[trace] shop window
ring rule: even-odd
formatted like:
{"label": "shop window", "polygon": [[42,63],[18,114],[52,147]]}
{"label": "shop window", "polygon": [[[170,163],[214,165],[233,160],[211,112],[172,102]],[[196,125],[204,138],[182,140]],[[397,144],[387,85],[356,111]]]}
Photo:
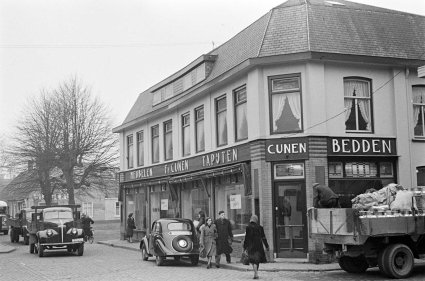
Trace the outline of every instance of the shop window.
{"label": "shop window", "polygon": [[349,162],[345,164],[345,168],[346,176],[349,177],[376,177],[377,175],[377,170],[376,163],[368,162]]}
{"label": "shop window", "polygon": [[228,140],[227,137],[227,107],[226,96],[221,96],[223,97],[217,98],[215,101],[216,113],[216,136],[217,146],[221,146],[226,145]]}
{"label": "shop window", "polygon": [[243,140],[248,138],[247,112],[247,96],[246,87],[244,86],[241,88],[237,89],[234,91],[235,123],[235,133],[236,141],[238,141]]}
{"label": "shop window", "polygon": [[128,169],[133,168],[133,135],[129,135],[128,137],[127,135],[127,167],[130,168]]}
{"label": "shop window", "polygon": [[189,113],[185,113],[187,114],[182,115],[182,142],[183,148],[182,146],[183,156],[191,155],[190,154],[190,115]]}
{"label": "shop window", "polygon": [[304,177],[304,163],[281,163],[283,164],[278,164],[274,165],[274,178],[277,179],[303,179]]}
{"label": "shop window", "polygon": [[115,203],[115,217],[120,217],[120,202],[118,201],[116,202]]}
{"label": "shop window", "polygon": [[156,163],[159,162],[159,125],[156,125],[151,128],[152,146],[152,163]]}
{"label": "shop window", "polygon": [[139,166],[143,166],[144,164],[144,136],[143,131],[139,131],[136,135],[137,143],[137,165]]}
{"label": "shop window", "polygon": [[329,177],[332,178],[342,178],[343,176],[343,172],[342,163],[340,162],[329,162],[328,169],[329,173]]}
{"label": "shop window", "polygon": [[274,134],[302,131],[302,117],[301,94],[300,76],[282,76],[280,77],[274,77],[269,79],[269,84],[271,99],[271,133]]}
{"label": "shop window", "polygon": [[417,174],[417,185],[420,186],[425,186],[425,168],[423,165],[422,167],[418,167],[416,168]]}
{"label": "shop window", "polygon": [[392,162],[381,162],[379,163],[380,169],[380,177],[394,177],[393,170],[393,166]]}
{"label": "shop window", "polygon": [[172,132],[172,120],[170,120],[165,122],[164,123],[164,151],[165,155],[164,156],[165,160],[169,160],[173,159],[173,151]]}
{"label": "shop window", "polygon": [[412,90],[413,100],[413,110],[414,132],[414,136],[417,137],[425,137],[425,114],[424,116],[425,110],[425,86],[413,86]]}
{"label": "shop window", "polygon": [[195,109],[195,122],[196,148],[196,152],[201,152],[205,150],[205,141],[204,122],[204,107],[202,106]]}
{"label": "shop window", "polygon": [[370,80],[354,78],[345,78],[344,81],[344,96],[345,118],[346,132],[372,132],[372,105]]}

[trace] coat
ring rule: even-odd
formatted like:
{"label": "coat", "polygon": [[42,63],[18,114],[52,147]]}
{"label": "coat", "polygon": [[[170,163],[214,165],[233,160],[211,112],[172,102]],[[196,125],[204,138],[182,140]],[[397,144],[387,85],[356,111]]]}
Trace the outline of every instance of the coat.
{"label": "coat", "polygon": [[216,246],[217,230],[215,224],[211,224],[211,227],[206,224],[202,226],[200,230],[201,230],[200,243],[202,248],[204,248],[208,257],[215,256],[216,254]]}
{"label": "coat", "polygon": [[127,237],[132,237],[133,235],[133,229],[135,229],[136,228],[135,223],[135,221],[133,217],[129,218],[127,220]]}
{"label": "coat", "polygon": [[313,202],[313,206],[317,208],[317,207],[321,207],[327,203],[330,199],[337,199],[339,198],[337,194],[336,194],[327,186],[322,185],[318,184],[313,187],[313,195],[314,193]]}
{"label": "coat", "polygon": [[250,222],[246,229],[245,238],[243,246],[244,250],[247,250],[248,254],[249,262],[253,264],[266,263],[267,261],[263,246],[264,245],[268,250],[269,246],[265,236],[263,227],[255,222]]}
{"label": "coat", "polygon": [[230,244],[233,237],[233,235],[231,225],[229,220],[220,218],[215,221],[215,223],[217,230],[218,235],[217,242],[217,255],[226,254],[231,254],[233,250]]}

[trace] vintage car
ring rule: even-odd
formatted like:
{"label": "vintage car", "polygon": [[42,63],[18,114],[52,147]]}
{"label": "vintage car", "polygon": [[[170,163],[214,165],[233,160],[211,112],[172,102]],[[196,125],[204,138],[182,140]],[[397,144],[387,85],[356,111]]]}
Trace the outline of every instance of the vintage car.
{"label": "vintage car", "polygon": [[153,222],[151,232],[143,238],[140,244],[140,248],[143,260],[147,261],[149,257],[155,256],[157,266],[163,265],[166,258],[172,257],[176,260],[180,260],[181,257],[189,257],[192,265],[197,265],[199,261],[199,243],[195,228],[192,221],[188,219],[174,218],[162,218]]}
{"label": "vintage car", "polygon": [[84,251],[84,235],[79,218],[79,213],[77,209],[80,205],[64,205],[60,206],[50,207],[41,206],[33,207],[35,210],[29,229],[30,237],[29,236],[30,253],[38,253],[39,257],[43,257],[45,250],[56,250],[64,249],[70,252],[76,252],[78,256],[82,256]]}

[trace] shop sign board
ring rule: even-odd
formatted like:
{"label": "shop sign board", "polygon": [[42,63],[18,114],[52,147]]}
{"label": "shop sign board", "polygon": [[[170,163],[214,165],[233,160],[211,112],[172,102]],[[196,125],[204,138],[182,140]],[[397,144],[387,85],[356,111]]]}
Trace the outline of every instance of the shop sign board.
{"label": "shop sign board", "polygon": [[201,155],[181,160],[168,162],[163,164],[138,169],[121,173],[120,179],[123,182],[138,180],[148,179],[167,176],[171,176],[204,170],[205,169],[218,167],[248,161],[250,160],[250,144],[245,144],[243,145],[237,146],[211,152]]}
{"label": "shop sign board", "polygon": [[230,209],[240,209],[242,208],[241,199],[241,194],[233,194],[235,195],[230,195]]}
{"label": "shop sign board", "polygon": [[266,161],[271,161],[294,160],[303,160],[309,158],[308,139],[306,136],[301,138],[290,138],[270,139],[266,141]]}
{"label": "shop sign board", "polygon": [[328,138],[328,155],[334,155],[345,156],[349,155],[370,156],[393,156],[397,155],[396,146],[396,140],[393,138],[361,138],[339,137]]}

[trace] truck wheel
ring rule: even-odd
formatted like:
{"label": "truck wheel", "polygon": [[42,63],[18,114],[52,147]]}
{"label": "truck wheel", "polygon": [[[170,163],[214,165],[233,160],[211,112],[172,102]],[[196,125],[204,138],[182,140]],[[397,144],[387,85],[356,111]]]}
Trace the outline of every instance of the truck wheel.
{"label": "truck wheel", "polygon": [[363,256],[357,257],[342,256],[338,261],[341,268],[345,271],[349,273],[363,273],[367,270],[369,266],[366,260]]}
{"label": "truck wheel", "polygon": [[161,256],[156,256],[156,265],[158,266],[162,266],[164,263],[165,258]]}
{"label": "truck wheel", "polygon": [[403,278],[407,278],[411,273],[413,269],[414,265],[414,257],[412,252],[410,248],[403,244],[394,244],[389,246],[384,250],[383,259],[383,264],[384,272],[390,277],[399,279]]}
{"label": "truck wheel", "polygon": [[33,254],[35,250],[35,245],[36,244],[32,243],[30,245],[30,250],[29,250],[31,254]]}
{"label": "truck wheel", "polygon": [[149,257],[147,250],[145,245],[143,245],[141,250],[142,254],[142,260],[147,261]]}
{"label": "truck wheel", "polygon": [[43,257],[44,255],[44,249],[42,245],[41,246],[39,242],[37,246],[38,250],[38,255],[39,257]]}
{"label": "truck wheel", "polygon": [[191,263],[193,266],[194,266],[198,265],[199,261],[199,255],[193,255],[190,257]]}
{"label": "truck wheel", "polygon": [[78,247],[77,254],[78,256],[82,256],[84,252],[84,243],[81,243]]}

